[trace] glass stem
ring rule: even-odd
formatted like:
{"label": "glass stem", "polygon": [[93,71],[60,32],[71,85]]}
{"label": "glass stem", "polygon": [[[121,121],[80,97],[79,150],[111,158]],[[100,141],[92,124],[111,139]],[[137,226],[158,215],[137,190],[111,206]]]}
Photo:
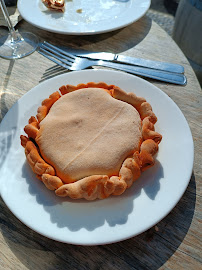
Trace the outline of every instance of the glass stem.
{"label": "glass stem", "polygon": [[14,40],[18,40],[17,34],[14,28],[10,19],[8,11],[5,4],[4,0],[0,0],[0,6],[2,10],[4,16],[8,26],[10,34],[11,34],[11,36]]}

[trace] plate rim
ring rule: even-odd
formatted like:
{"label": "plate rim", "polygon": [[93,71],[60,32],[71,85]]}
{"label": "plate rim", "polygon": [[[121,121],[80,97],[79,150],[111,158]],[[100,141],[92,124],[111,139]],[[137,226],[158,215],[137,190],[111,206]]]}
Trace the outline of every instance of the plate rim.
{"label": "plate rim", "polygon": [[[26,14],[23,9],[23,1],[27,1],[25,0],[19,0],[17,3],[17,7],[18,9],[20,14],[24,20],[36,27],[40,29],[54,33],[68,35],[77,35],[75,36],[91,35],[102,34],[121,29],[137,21],[146,14],[151,5],[151,0],[145,0],[143,1],[147,1],[147,5],[145,8],[144,12],[143,12],[138,16],[132,20],[129,21],[123,24],[112,28],[108,28],[104,30],[93,31],[73,31],[57,30],[50,28],[52,27],[41,26],[40,24],[36,23],[33,22]],[[132,0],[130,1],[134,1],[136,0]]]}
{"label": "plate rim", "polygon": [[[107,241],[102,241],[94,243],[91,243],[82,241],[69,241],[65,240],[63,241],[54,236],[50,237],[50,235],[41,232],[24,221],[22,217],[21,217],[13,211],[13,209],[9,207],[9,205],[3,195],[0,189],[0,193],[3,200],[6,205],[15,216],[28,227],[34,231],[50,239],[56,240],[56,241],[70,244],[79,245],[93,246],[94,245],[102,245],[109,244],[125,240],[138,235],[144,232],[159,222],[169,214],[177,204],[182,197],[187,188],[188,184],[189,184],[192,173],[194,161],[194,145],[191,130],[187,121],[184,115],[180,109],[174,101],[164,92],[159,88],[147,81],[143,79],[133,75],[125,73],[124,77],[125,75],[131,77],[135,77],[135,79],[147,84],[153,87],[162,94],[166,96],[176,107],[183,118],[190,133],[189,135],[191,135],[192,151],[191,156],[192,154],[192,162],[190,163],[192,168],[190,171],[189,177],[187,174],[187,178],[186,185],[184,185],[177,200],[171,204],[173,205],[168,209],[164,213],[161,217],[156,220],[154,220],[153,224],[148,224],[148,226],[143,228],[138,232],[129,235],[121,236],[116,237],[116,239]],[[3,122],[6,121],[7,118],[12,111],[14,107],[19,100],[22,100],[25,95],[29,95],[30,90],[31,91],[37,91],[35,90],[39,85],[43,86],[45,84],[50,83],[50,81],[54,80],[58,80],[58,78],[62,77],[71,76],[72,71],[71,73],[62,74],[52,78],[40,83],[34,87],[32,88],[17,101],[10,109],[6,114],[2,120],[0,124],[0,131]],[[123,73],[119,71],[103,70],[98,69],[96,70],[91,70],[75,71],[74,74],[85,73],[90,73],[89,72],[93,74],[94,72],[99,73],[110,73],[123,74]],[[0,172],[2,168],[3,167],[0,167]]]}

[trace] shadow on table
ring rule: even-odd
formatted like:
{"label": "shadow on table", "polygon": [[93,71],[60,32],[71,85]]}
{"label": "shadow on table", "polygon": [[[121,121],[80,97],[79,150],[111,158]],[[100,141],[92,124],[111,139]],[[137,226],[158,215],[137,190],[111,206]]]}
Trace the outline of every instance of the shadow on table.
{"label": "shadow on table", "polygon": [[15,62],[15,60],[8,60],[9,62],[8,70],[7,71],[4,80],[0,83],[2,83],[2,87],[0,91],[0,119],[4,119],[3,118],[10,108],[8,106],[6,102],[7,96],[7,95],[11,95],[11,93],[8,93],[10,92],[6,90],[8,86],[10,78],[11,73],[12,73]]}
{"label": "shadow on table", "polygon": [[[54,45],[59,47],[65,50],[68,46],[68,51],[73,53],[75,49],[77,50],[81,50],[100,52],[110,52],[116,54],[122,53],[123,54],[132,48],[139,44],[147,35],[151,29],[152,21],[149,17],[145,16],[140,19],[132,24],[122,29],[107,33],[91,35],[74,35],[72,36],[70,35],[65,38],[58,34],[54,34],[54,36],[46,31],[41,30],[37,29],[37,36],[41,37],[41,41],[47,41]],[[69,71],[58,66],[56,66],[53,62],[53,66],[46,71],[43,75],[41,81],[51,78]],[[34,33],[36,30],[29,25],[30,31]],[[23,21],[23,27],[26,27],[26,23]],[[108,39],[110,39],[110,44],[108,43]],[[138,52],[138,48],[137,51],[134,50],[134,53]]]}
{"label": "shadow on table", "polygon": [[50,68],[48,68],[42,76],[40,81],[39,81],[40,83],[46,80],[53,78],[53,77],[61,75],[68,72],[72,72],[58,65],[55,65]]}
{"label": "shadow on table", "polygon": [[133,238],[118,243],[100,246],[78,246],[66,244],[51,240],[36,233],[25,226],[3,205],[1,212],[2,217],[1,222],[1,230],[5,240],[9,247],[16,257],[22,264],[29,269],[34,270],[40,265],[43,270],[58,269],[62,270],[69,269],[85,270],[94,269],[153,269],[157,269],[163,265],[176,251],[186,235],[191,224],[195,208],[196,194],[196,186],[194,174],[193,174],[187,190],[177,205],[167,217],[166,217],[153,228]]}
{"label": "shadow on table", "polygon": [[15,94],[11,92],[10,93],[7,89],[9,82],[11,73],[12,73],[15,61],[16,60],[10,60],[9,63],[8,69],[5,76],[4,80],[2,82],[2,87],[0,91],[0,122],[1,126],[0,131],[0,170],[3,165],[12,143],[13,137],[15,136],[16,130],[16,125],[18,117],[18,108],[16,105],[15,113],[12,114],[12,120],[11,117],[6,119],[7,123],[2,124],[2,121],[6,114],[9,110],[12,105],[16,102]]}
{"label": "shadow on table", "polygon": [[[105,33],[101,34],[85,35],[70,35],[65,38],[59,34],[54,34],[54,40],[52,35],[46,31],[41,30],[37,30],[37,34],[41,36],[41,39],[47,41],[63,48],[67,47],[74,49],[80,49],[82,45],[82,49],[93,51],[106,51],[114,53],[122,53],[134,47],[140,43],[148,34],[151,28],[152,24],[152,20],[148,17],[144,16],[137,21],[130,25],[124,28],[110,32]],[[110,44],[108,44],[106,49],[106,43],[110,38]]]}
{"label": "shadow on table", "polygon": [[[147,36],[151,27],[151,19],[145,16],[143,18],[129,26],[120,30],[118,30],[100,35],[72,36],[74,37],[68,36],[68,44],[64,44],[63,42],[57,40],[57,34],[54,40],[54,44],[59,47],[65,51],[65,50],[68,45],[68,51],[74,55],[75,49],[81,52],[84,51],[80,49],[81,45],[87,51],[92,51],[101,52],[106,51],[117,54],[118,53],[123,53],[131,48],[135,47],[138,44]],[[52,67],[46,70],[41,79],[43,81],[62,74],[68,72],[68,70],[54,64]],[[108,43],[108,48],[105,48],[105,42],[109,37],[111,40],[110,46]],[[48,37],[44,39],[52,44],[53,42]],[[135,30],[135,35],[133,34]],[[96,48],[93,47],[96,46]]]}

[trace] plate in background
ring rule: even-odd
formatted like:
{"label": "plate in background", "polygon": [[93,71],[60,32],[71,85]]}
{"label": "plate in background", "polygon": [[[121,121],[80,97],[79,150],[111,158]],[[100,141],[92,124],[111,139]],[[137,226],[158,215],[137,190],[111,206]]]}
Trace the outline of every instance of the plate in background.
{"label": "plate in background", "polygon": [[84,0],[77,0],[65,1],[65,12],[63,13],[47,9],[41,0],[18,0],[18,9],[22,17],[31,24],[37,27],[48,31],[62,34],[81,35],[89,35],[103,33],[119,29],[133,23],[142,17],[150,7],[151,0]]}

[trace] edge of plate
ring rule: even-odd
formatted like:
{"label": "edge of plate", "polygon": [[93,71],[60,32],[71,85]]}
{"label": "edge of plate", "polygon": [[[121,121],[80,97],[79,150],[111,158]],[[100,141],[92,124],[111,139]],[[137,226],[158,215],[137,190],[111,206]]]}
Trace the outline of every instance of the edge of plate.
{"label": "edge of plate", "polygon": [[[129,74],[118,71],[105,70],[105,69],[100,70],[96,69],[98,70],[90,70],[74,71],[74,74],[83,73],[92,73],[96,72],[101,73],[118,73],[125,74],[124,76],[134,77],[138,80],[140,81],[144,81],[149,86],[154,88],[172,102],[183,118],[189,132],[190,142],[192,143],[191,156],[192,164],[190,164],[191,169],[190,172],[189,177],[187,174],[186,183],[186,184],[182,190],[181,190],[179,198],[173,202],[171,207],[159,218],[155,220],[149,225],[141,230],[137,233],[127,235],[118,237],[116,239],[108,241],[102,241],[94,243],[87,242],[71,241],[61,241],[63,240],[57,238],[49,235],[43,232],[43,233],[37,230],[30,225],[26,222],[17,214],[12,210],[6,202],[6,198],[3,197],[1,193],[1,188],[0,191],[0,195],[6,205],[13,214],[25,225],[34,231],[50,239],[60,242],[64,243],[77,245],[90,246],[103,245],[110,244],[126,240],[136,236],[144,232],[152,227],[158,223],[163,219],[170,213],[180,200],[186,190],[191,178],[193,168],[194,160],[194,145],[191,130],[187,121],[184,115],[180,109],[174,101],[165,93],[159,88],[155,86],[151,83],[145,80],[134,75]],[[32,88],[19,99],[18,101],[22,99],[25,95],[28,95],[30,91],[35,91],[34,89],[39,85],[44,86],[42,85],[48,83],[52,80],[54,80],[61,77],[71,76],[72,73],[65,73],[67,74],[62,74],[50,79],[40,83]],[[8,116],[8,115],[13,109],[17,102],[16,101],[12,107],[11,107],[2,120],[0,124],[0,130],[1,128],[1,124],[5,121]]]}
{"label": "edge of plate", "polygon": [[83,36],[86,35],[90,35],[101,34],[110,32],[118,30],[128,26],[139,20],[140,18],[144,16],[150,7],[151,5],[151,0],[147,0],[148,2],[148,4],[144,12],[139,15],[138,17],[131,21],[115,27],[108,29],[96,31],[89,31],[81,32],[75,31],[53,30],[51,28],[47,27],[42,27],[38,24],[32,22],[24,13],[21,8],[21,1],[23,0],[19,0],[17,3],[17,7],[19,12],[23,19],[32,25],[42,30],[45,30],[54,33],[62,34],[67,35],[79,35]]}

